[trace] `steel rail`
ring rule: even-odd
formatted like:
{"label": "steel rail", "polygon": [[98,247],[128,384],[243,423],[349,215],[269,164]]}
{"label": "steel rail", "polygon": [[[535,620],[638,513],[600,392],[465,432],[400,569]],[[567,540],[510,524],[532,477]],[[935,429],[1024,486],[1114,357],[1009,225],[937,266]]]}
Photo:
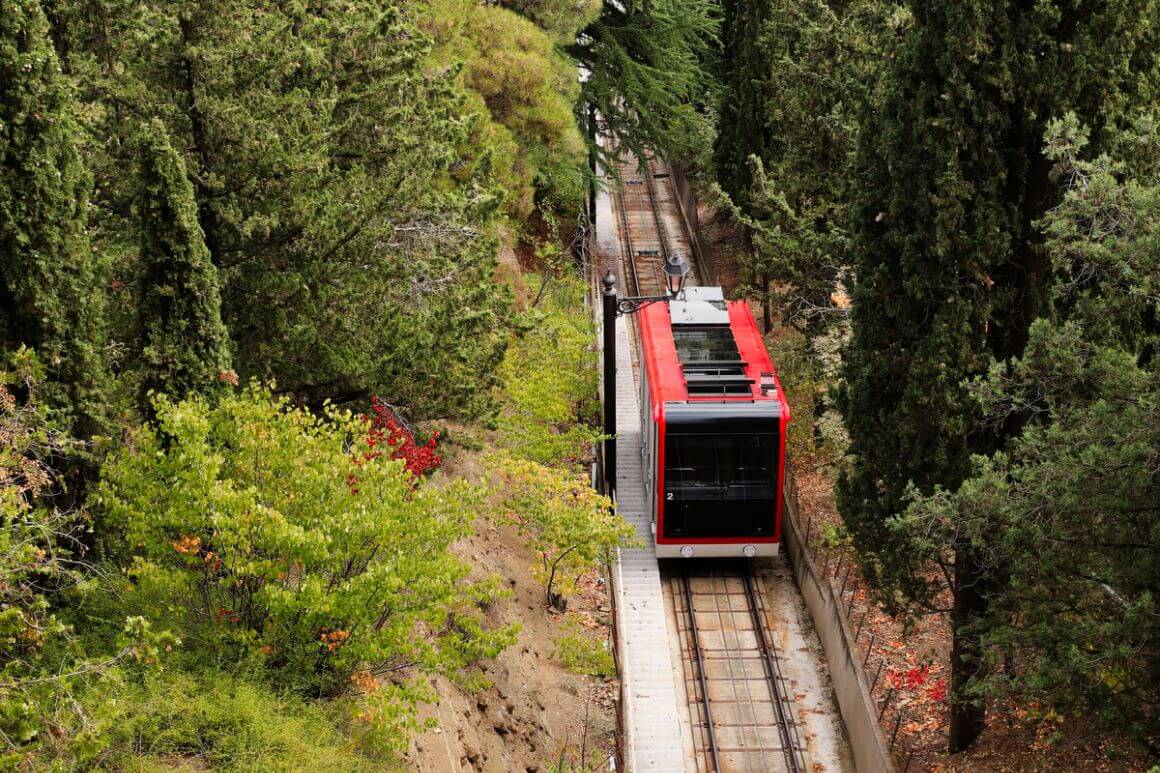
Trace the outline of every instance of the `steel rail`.
{"label": "steel rail", "polygon": [[695,664],[702,693],[702,701],[704,708],[705,722],[708,738],[709,752],[712,760],[714,773],[720,773],[722,769],[719,758],[719,753],[705,669],[704,658],[693,602],[693,598],[687,570],[682,569],[679,575],[679,581],[682,588],[688,621],[688,627],[692,640],[692,654],[695,660]]}
{"label": "steel rail", "polygon": [[[661,266],[667,262],[672,253],[666,229],[660,215],[653,168],[653,160],[645,160],[642,172],[647,172],[645,178],[651,210],[660,248]],[[658,277],[658,283],[664,288],[665,282]]]}
{"label": "steel rail", "polygon": [[753,566],[750,558],[742,575],[746,594],[762,659],[778,719],[778,728],[788,769],[792,773],[801,773],[804,765],[798,758],[796,731],[792,717],[787,715],[785,705],[787,699],[782,690],[782,677],[776,651],[767,638],[763,609],[759,603],[758,594],[755,587]]}
{"label": "steel rail", "polygon": [[634,209],[643,215],[646,211],[651,216],[659,250],[660,266],[671,256],[671,248],[660,215],[652,173],[651,161],[642,162],[634,155],[621,161],[618,185],[618,207],[623,228],[628,267],[626,273],[632,280],[631,295],[642,295],[664,293],[667,284],[660,278],[660,267],[652,266],[654,275],[649,287],[642,287],[640,269],[637,265],[638,251],[632,240],[632,226],[629,216],[627,174],[630,161],[635,163],[638,180],[641,189],[634,193],[637,205]]}
{"label": "steel rail", "polygon": [[631,236],[631,228],[628,216],[628,210],[626,202],[626,187],[623,172],[623,164],[618,177],[618,188],[617,195],[618,207],[623,227],[622,233],[626,249],[626,258],[628,273],[631,277],[632,286],[629,290],[630,295],[641,295],[636,267],[635,254]]}
{"label": "steel rail", "polygon": [[647,171],[646,180],[654,222],[657,230],[663,260],[667,261],[671,254],[671,250],[668,240],[668,236],[661,220],[658,208],[653,165],[654,161],[650,159],[645,161],[641,172]]}
{"label": "steel rail", "polygon": [[[737,714],[735,724],[728,726],[732,729],[751,727],[754,732],[753,745],[743,730],[739,740],[740,748],[729,750],[739,752],[746,761],[746,770],[753,770],[753,756],[763,757],[765,751],[761,737],[761,725],[756,708],[758,702],[753,694],[751,680],[747,675],[745,648],[742,644],[739,631],[735,627],[736,615],[729,586],[730,574],[709,570],[708,578],[718,625],[722,637],[720,650],[728,673],[727,679]],[[748,703],[750,720],[747,724],[742,719],[743,710],[739,707]],[[734,630],[734,642],[730,645],[729,630]],[[743,687],[746,701],[742,700],[741,687]]]}

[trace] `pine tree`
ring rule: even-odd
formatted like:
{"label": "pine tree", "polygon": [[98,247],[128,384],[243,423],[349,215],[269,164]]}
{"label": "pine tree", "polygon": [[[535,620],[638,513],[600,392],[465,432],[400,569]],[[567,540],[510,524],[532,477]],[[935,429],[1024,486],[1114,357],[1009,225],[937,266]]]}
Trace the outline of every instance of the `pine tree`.
{"label": "pine tree", "polygon": [[988,652],[1003,653],[1008,665],[985,682],[985,689],[1039,703],[1061,713],[1096,717],[1160,752],[1160,560],[1160,392],[1160,362],[1155,355],[1160,333],[1160,128],[1152,115],[1117,142],[1117,155],[1083,159],[1084,133],[1073,114],[1049,125],[1049,153],[1067,193],[1043,221],[1045,244],[1052,259],[1052,314],[1033,323],[1025,353],[972,382],[970,391],[983,421],[1001,423],[1014,413],[1030,414],[1022,431],[1000,453],[975,459],[971,476],[956,490],[940,489],[913,502],[897,523],[921,553],[941,548],[957,534],[1006,577],[991,590],[981,638]]}
{"label": "pine tree", "polygon": [[546,31],[556,36],[559,41],[566,45],[572,44],[581,30],[596,19],[602,11],[603,0],[500,0],[500,5],[507,7],[531,19]]}
{"label": "pine tree", "polygon": [[[481,113],[469,109],[459,70],[433,64],[430,41],[409,21],[400,2],[352,5],[337,1],[272,6],[252,0],[203,0],[101,8],[102,15],[76,20],[73,58],[93,99],[116,107],[94,118],[113,139],[96,150],[105,213],[127,209],[135,194],[118,179],[134,145],[114,111],[161,118],[186,165],[210,258],[219,271],[222,310],[239,378],[274,379],[280,388],[309,403],[358,400],[377,394],[416,417],[476,416],[493,408],[492,390],[507,334],[508,290],[495,280],[497,239],[505,193],[497,188]],[[111,221],[103,235],[116,245],[123,237]],[[104,28],[117,32],[111,41],[102,37]]]}
{"label": "pine tree", "polygon": [[584,200],[587,181],[585,174],[586,145],[574,115],[574,106],[579,90],[575,66],[560,50],[562,35],[574,38],[576,26],[583,26],[590,14],[573,2],[557,5],[537,2],[525,7],[504,8],[471,0],[427,0],[413,4],[418,27],[432,32],[434,60],[462,62],[464,86],[468,94],[467,111],[478,111],[486,119],[480,122],[478,143],[489,146],[497,182],[506,190],[505,211],[518,223],[529,220],[538,206],[546,215],[553,208],[561,217],[573,220]]}
{"label": "pine tree", "polygon": [[51,41],[45,16],[38,0],[0,0],[0,346],[7,352],[24,345],[34,348],[45,365],[48,380],[39,393],[58,415],[59,423],[83,438],[101,430],[104,421],[108,382],[105,348],[104,274],[101,260],[94,253],[85,229],[91,180],[77,149],[78,135],[70,92]]}
{"label": "pine tree", "polygon": [[709,56],[717,41],[719,9],[716,0],[626,0],[618,3],[604,3],[600,16],[583,30],[576,43],[567,49],[588,74],[582,86],[581,103],[597,107],[605,128],[643,156],[646,149],[687,161],[707,160],[712,144],[713,128],[705,108],[712,104],[715,84],[710,75]]}
{"label": "pine tree", "polygon": [[725,0],[721,35],[721,78],[722,84],[717,137],[714,150],[718,183],[737,202],[743,202],[752,183],[749,159],[753,156],[768,164],[771,142],[770,113],[774,106],[770,102],[774,64],[768,50],[769,17],[775,0]]}
{"label": "pine tree", "polygon": [[[1108,121],[1122,114],[1123,103],[1156,87],[1155,49],[1149,20],[1157,18],[1157,4],[1148,0],[1105,6],[975,0],[952,3],[913,1],[914,23],[897,58],[889,65],[883,104],[863,132],[856,172],[853,339],[846,353],[840,403],[850,432],[852,463],[838,483],[839,506],[874,575],[889,596],[930,601],[935,584],[905,535],[889,527],[893,516],[905,508],[909,487],[928,494],[938,485],[954,490],[970,473],[971,454],[994,452],[1018,426],[1014,421],[997,427],[980,422],[963,382],[1024,348],[1032,321],[1044,310],[1044,285],[1050,266],[1035,224],[1055,201],[1043,141],[1045,123],[1069,106],[1096,129],[1092,139],[1097,146]],[[978,625],[985,615],[989,588],[998,578],[968,542],[955,537],[935,551],[953,593],[951,752],[966,748],[983,729],[984,705],[967,690],[985,674]]]}
{"label": "pine tree", "polygon": [[138,215],[141,229],[139,331],[145,373],[142,382],[143,391],[155,390],[181,400],[190,392],[209,390],[230,367],[228,331],[222,321],[217,270],[212,264],[197,214],[197,206],[183,160],[173,148],[164,125],[156,119],[147,125],[140,140]]}

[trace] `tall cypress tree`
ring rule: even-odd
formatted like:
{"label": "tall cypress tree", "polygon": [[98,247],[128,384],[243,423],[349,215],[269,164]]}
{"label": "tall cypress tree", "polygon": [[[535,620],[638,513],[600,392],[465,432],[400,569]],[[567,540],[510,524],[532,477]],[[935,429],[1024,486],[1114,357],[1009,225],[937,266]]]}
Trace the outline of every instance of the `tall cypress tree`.
{"label": "tall cypress tree", "polygon": [[1046,245],[1052,260],[1052,314],[1033,323],[1025,353],[970,385],[979,411],[989,421],[1001,422],[1013,410],[1031,414],[1021,432],[1000,452],[974,463],[972,476],[953,492],[941,489],[912,503],[895,527],[923,537],[915,542],[919,550],[955,539],[968,540],[991,566],[1002,567],[1005,579],[990,592],[982,642],[1010,666],[986,680],[987,691],[1041,702],[1060,714],[1097,718],[1140,741],[1160,759],[1160,560],[1160,410],[1160,363],[1154,355],[1160,338],[1160,248],[1160,127],[1149,117],[1115,141],[1114,154],[1084,160],[1085,131],[1069,116],[1048,126],[1048,151],[1066,188],[1065,199],[1044,218]]}
{"label": "tall cypress tree", "polygon": [[24,344],[36,350],[45,365],[48,381],[39,392],[66,426],[79,436],[88,436],[102,429],[108,383],[105,351],[104,280],[101,261],[94,255],[85,230],[91,179],[77,151],[78,131],[72,115],[71,95],[52,43],[48,24],[38,0],[0,0],[0,348],[8,352]]}
{"label": "tall cypress tree", "polygon": [[720,123],[715,152],[718,182],[741,211],[750,228],[751,251],[743,259],[744,293],[762,299],[768,321],[778,295],[787,321],[817,332],[834,319],[832,296],[839,276],[849,265],[849,251],[844,226],[849,161],[857,142],[858,120],[863,106],[876,97],[874,84],[894,44],[897,11],[885,0],[728,0],[722,36]]}
{"label": "tall cypress tree", "polygon": [[[931,600],[934,586],[906,540],[889,527],[892,517],[904,508],[910,484],[927,494],[937,485],[954,489],[970,472],[970,455],[994,451],[1018,428],[1014,423],[997,427],[978,421],[964,383],[991,364],[1022,352],[1032,320],[1043,311],[1043,287],[1050,267],[1035,223],[1057,201],[1042,143],[1046,122],[1070,106],[1097,131],[1121,113],[1124,102],[1156,87],[1155,48],[1148,20],[1157,18],[1156,3],[1149,0],[1108,5],[980,0],[950,3],[914,0],[914,26],[888,72],[883,105],[862,135],[856,181],[853,339],[846,353],[840,402],[851,437],[852,463],[838,484],[838,498],[843,515],[881,585],[913,599]],[[951,751],[965,749],[983,729],[984,707],[967,689],[984,668],[977,627],[986,609],[989,584],[1002,579],[986,571],[966,540],[952,539],[937,550],[953,596]]]}
{"label": "tall cypress tree", "polygon": [[141,233],[141,298],[139,308],[139,328],[145,372],[142,382],[143,391],[154,390],[180,398],[192,391],[204,391],[220,381],[219,376],[230,368],[229,336],[221,317],[221,303],[217,270],[211,260],[198,217],[193,187],[187,176],[185,163],[172,146],[164,125],[156,119],[146,126],[140,141],[138,213]]}
{"label": "tall cypress tree", "polygon": [[737,202],[742,202],[748,193],[752,180],[748,158],[755,156],[765,162],[769,162],[770,130],[771,63],[766,44],[769,14],[774,4],[773,0],[725,0],[721,36],[721,77],[722,82],[719,125],[714,151],[718,180],[724,190]]}

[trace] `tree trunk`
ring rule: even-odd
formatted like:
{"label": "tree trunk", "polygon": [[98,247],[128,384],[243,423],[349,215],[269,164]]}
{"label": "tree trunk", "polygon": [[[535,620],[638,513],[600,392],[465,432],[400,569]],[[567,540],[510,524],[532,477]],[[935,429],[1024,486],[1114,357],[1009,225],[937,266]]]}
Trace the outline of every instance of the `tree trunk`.
{"label": "tree trunk", "polygon": [[980,620],[986,609],[983,572],[975,555],[969,548],[960,547],[956,550],[954,600],[951,616],[953,643],[951,661],[951,709],[949,739],[949,752],[953,754],[967,749],[982,732],[985,726],[985,703],[983,698],[971,698],[966,693],[965,687],[973,677],[982,676],[984,671],[983,654],[978,632],[970,630],[971,625]]}

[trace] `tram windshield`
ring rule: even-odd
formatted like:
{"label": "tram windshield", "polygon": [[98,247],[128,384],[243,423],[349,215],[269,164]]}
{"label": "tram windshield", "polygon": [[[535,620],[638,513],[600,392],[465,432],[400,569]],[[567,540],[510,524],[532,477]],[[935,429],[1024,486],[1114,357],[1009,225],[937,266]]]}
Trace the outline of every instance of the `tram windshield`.
{"label": "tram windshield", "polygon": [[[679,488],[725,487],[775,485],[779,438],[772,434],[749,435],[669,435],[666,440],[666,480],[669,485]],[[737,495],[744,498],[746,491],[737,491]]]}
{"label": "tram windshield", "polygon": [[775,434],[687,435],[673,434],[665,438],[665,506],[664,533],[668,538],[770,536],[774,534],[780,438]]}

